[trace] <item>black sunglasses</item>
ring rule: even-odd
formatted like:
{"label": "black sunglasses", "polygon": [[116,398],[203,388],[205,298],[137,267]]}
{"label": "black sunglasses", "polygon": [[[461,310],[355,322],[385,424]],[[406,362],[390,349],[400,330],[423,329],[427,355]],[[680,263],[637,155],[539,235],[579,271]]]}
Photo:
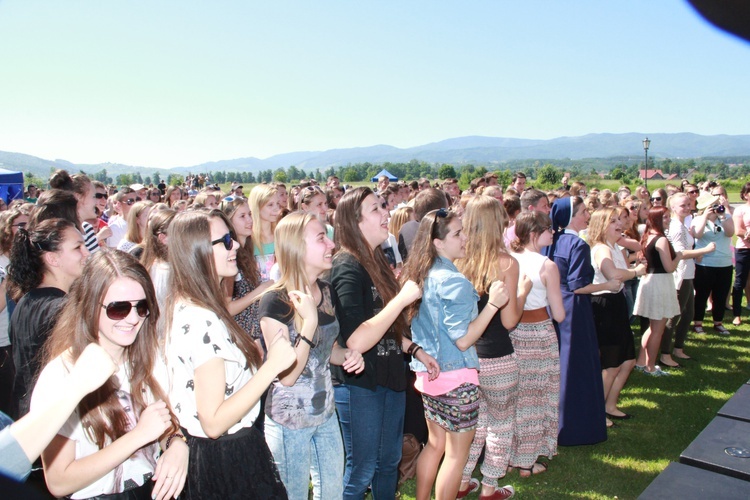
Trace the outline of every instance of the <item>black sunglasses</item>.
{"label": "black sunglasses", "polygon": [[94,197],[97,199],[106,199],[108,198],[107,194],[103,193],[95,193]]}
{"label": "black sunglasses", "polygon": [[124,201],[127,205],[132,206],[137,201],[134,199],[128,199]]}
{"label": "black sunglasses", "polygon": [[650,200],[651,202],[656,201],[662,201],[662,197],[654,197],[650,198]]}
{"label": "black sunglasses", "polygon": [[688,191],[688,194],[699,194],[700,191],[698,190],[692,190]]}
{"label": "black sunglasses", "polygon": [[445,218],[448,216],[448,212],[445,208],[441,208],[436,211],[434,219],[432,224],[431,231],[431,239],[437,238],[436,234],[436,230],[438,218]]}
{"label": "black sunglasses", "polygon": [[137,301],[118,301],[112,302],[106,305],[102,304],[102,307],[105,308],[106,314],[109,319],[117,321],[125,319],[130,313],[134,306],[139,317],[144,318],[148,316],[150,312],[148,307],[148,303],[146,299],[142,299]]}
{"label": "black sunglasses", "polygon": [[233,245],[233,241],[231,233],[227,232],[225,235],[218,239],[211,241],[211,244],[214,245],[221,243],[223,243],[224,246],[226,250],[231,250],[231,249]]}
{"label": "black sunglasses", "polygon": [[25,228],[27,224],[27,222],[19,222],[17,223],[12,225],[12,227]]}

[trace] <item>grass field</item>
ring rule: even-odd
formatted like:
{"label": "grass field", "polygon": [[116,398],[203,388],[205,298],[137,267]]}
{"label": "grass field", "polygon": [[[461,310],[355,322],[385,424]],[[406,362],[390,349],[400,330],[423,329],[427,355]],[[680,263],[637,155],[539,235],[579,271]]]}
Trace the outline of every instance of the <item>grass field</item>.
{"label": "grass field", "polygon": [[[750,326],[733,327],[729,311],[724,322],[733,333],[728,337],[717,335],[708,327],[705,335],[690,334],[685,350],[695,360],[683,361],[681,370],[671,370],[672,376],[657,378],[634,372],[622,394],[620,408],[636,418],[616,423],[617,427],[609,430],[608,441],[597,445],[577,447],[560,447],[558,456],[551,460],[548,472],[523,479],[514,470],[501,480],[501,485],[510,484],[516,489],[516,497],[526,499],[576,498],[597,499],[635,499],[671,461],[679,461],[679,455],[714,417],[723,404],[750,378]],[[414,499],[414,481],[409,481],[401,487],[401,499]],[[636,342],[640,345],[640,329],[635,326]],[[478,498],[476,493],[467,498]],[[474,474],[480,478],[478,468]]]}

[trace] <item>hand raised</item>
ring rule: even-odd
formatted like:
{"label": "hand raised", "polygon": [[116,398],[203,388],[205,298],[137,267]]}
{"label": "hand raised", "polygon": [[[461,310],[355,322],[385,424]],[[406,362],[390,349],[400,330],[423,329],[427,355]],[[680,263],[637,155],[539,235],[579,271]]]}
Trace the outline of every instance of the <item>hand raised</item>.
{"label": "hand raised", "polygon": [[422,291],[420,287],[417,283],[412,280],[407,280],[402,286],[400,291],[398,295],[407,305],[412,303],[422,297]]}
{"label": "hand raised", "polygon": [[282,330],[280,329],[276,334],[268,348],[267,357],[265,363],[272,367],[275,373],[277,374],[289,368],[296,360],[296,355],[294,348],[284,335]]}
{"label": "hand raised", "polygon": [[89,393],[98,388],[108,380],[118,369],[117,365],[109,354],[99,345],[95,343],[90,343],[83,351],[76,361],[71,373],[71,382],[73,386],[80,389],[84,395]]}
{"label": "hand raised", "polygon": [[160,400],[151,404],[141,413],[136,426],[131,432],[136,432],[142,436],[144,444],[150,443],[158,439],[170,427],[171,419],[167,405],[164,401]]}
{"label": "hand raised", "polygon": [[295,309],[305,321],[315,320],[317,324],[317,308],[310,289],[308,286],[305,293],[295,290],[289,292],[289,297]]}
{"label": "hand raised", "polygon": [[489,303],[497,307],[498,309],[504,307],[507,303],[509,299],[507,288],[504,282],[497,280],[492,283],[489,290]]}

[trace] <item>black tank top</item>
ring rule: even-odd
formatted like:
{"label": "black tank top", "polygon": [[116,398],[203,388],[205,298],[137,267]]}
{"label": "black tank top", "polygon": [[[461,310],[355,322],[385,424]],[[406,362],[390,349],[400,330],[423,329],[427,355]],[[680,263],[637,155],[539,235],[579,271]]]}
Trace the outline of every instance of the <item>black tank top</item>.
{"label": "black tank top", "polygon": [[[656,236],[647,246],[644,252],[645,257],[647,261],[647,272],[653,274],[668,274],[664,267],[656,245],[657,241],[665,236]],[[671,249],[671,242],[670,245],[670,251]]]}
{"label": "black tank top", "polygon": [[[482,335],[477,341],[475,345],[478,357],[483,359],[504,357],[513,353],[514,351],[512,343],[510,339],[508,330],[502,324],[500,311],[497,311],[490,322]],[[483,293],[478,302],[478,309],[480,313],[487,306],[489,295]]]}

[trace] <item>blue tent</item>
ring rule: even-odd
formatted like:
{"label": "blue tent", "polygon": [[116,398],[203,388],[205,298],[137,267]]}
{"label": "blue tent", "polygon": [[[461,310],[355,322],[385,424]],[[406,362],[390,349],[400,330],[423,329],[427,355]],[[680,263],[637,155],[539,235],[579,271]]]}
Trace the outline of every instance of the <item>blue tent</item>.
{"label": "blue tent", "polygon": [[395,176],[390,173],[385,169],[383,169],[370,180],[373,182],[377,182],[379,177],[383,176],[384,175],[388,177],[390,181],[394,181],[392,182],[398,181],[398,177]]}
{"label": "blue tent", "polygon": [[0,169],[0,197],[7,203],[15,199],[23,199],[24,191],[24,176],[22,172],[18,172]]}

